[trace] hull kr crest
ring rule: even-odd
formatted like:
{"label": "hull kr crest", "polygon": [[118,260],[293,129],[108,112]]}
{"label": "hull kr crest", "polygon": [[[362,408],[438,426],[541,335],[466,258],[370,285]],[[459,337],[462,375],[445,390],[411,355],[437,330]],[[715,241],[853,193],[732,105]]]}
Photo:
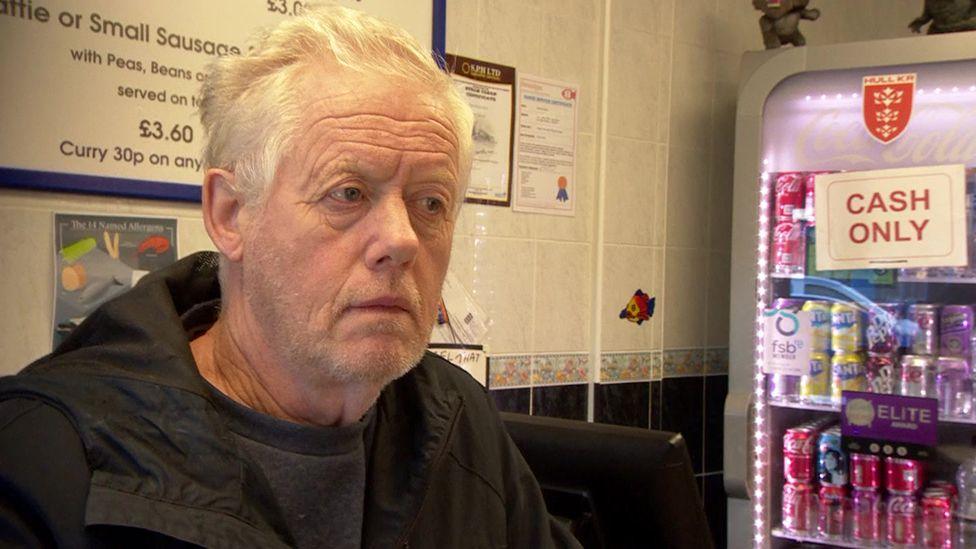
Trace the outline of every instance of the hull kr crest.
{"label": "hull kr crest", "polygon": [[906,129],[912,114],[916,77],[915,73],[866,76],[862,79],[863,121],[866,129],[873,138],[883,144],[887,144],[898,138]]}

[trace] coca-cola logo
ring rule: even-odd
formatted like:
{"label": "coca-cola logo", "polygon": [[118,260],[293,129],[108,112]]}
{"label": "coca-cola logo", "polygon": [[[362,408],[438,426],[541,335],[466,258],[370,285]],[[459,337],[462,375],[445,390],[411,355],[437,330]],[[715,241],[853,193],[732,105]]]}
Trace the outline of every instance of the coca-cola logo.
{"label": "coca-cola logo", "polygon": [[905,497],[899,496],[892,496],[889,502],[888,510],[890,514],[897,515],[914,515],[915,509],[915,503],[913,498],[909,496]]}
{"label": "coca-cola logo", "polygon": [[801,438],[793,436],[795,437],[788,437],[784,438],[784,452],[787,453],[809,455],[813,454],[813,442],[812,438]]}
{"label": "coca-cola logo", "polygon": [[784,174],[777,178],[775,187],[777,195],[785,193],[801,193],[805,190],[803,186],[804,182],[803,177],[798,174]]}
{"label": "coca-cola logo", "polygon": [[[798,129],[794,126],[790,132],[779,132],[775,134],[785,150],[795,151],[798,166],[807,166],[831,164],[843,169],[868,169],[876,167],[928,164],[966,163],[976,156],[976,106],[944,103],[935,105],[919,105],[914,116],[913,127],[896,141],[878,150],[879,145],[864,132],[859,113],[835,109],[825,109],[809,117],[807,122]],[[795,136],[795,143],[788,142],[790,133]]]}

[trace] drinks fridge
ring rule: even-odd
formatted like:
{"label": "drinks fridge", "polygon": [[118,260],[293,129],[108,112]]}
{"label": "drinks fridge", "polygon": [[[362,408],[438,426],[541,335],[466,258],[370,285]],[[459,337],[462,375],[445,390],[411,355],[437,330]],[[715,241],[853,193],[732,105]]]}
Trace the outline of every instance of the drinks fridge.
{"label": "drinks fridge", "polygon": [[730,390],[725,413],[725,479],[729,500],[729,547],[791,547],[795,546],[976,548],[976,409],[973,391],[976,332],[976,33],[957,34],[752,53],[743,58],[736,127],[730,340]]}

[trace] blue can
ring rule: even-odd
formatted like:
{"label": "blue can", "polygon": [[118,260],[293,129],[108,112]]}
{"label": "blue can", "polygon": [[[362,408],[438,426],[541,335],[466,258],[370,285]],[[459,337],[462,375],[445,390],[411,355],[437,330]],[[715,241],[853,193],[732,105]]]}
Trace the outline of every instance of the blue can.
{"label": "blue can", "polygon": [[821,485],[838,486],[845,486],[848,481],[848,457],[841,444],[841,434],[839,426],[835,426],[822,431],[818,439],[817,466],[818,479]]}

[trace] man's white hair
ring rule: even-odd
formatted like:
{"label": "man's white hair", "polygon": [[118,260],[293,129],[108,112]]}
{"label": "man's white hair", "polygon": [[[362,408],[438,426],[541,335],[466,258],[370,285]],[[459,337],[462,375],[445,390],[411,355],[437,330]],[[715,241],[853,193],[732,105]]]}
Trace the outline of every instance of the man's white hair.
{"label": "man's white hair", "polygon": [[459,207],[470,175],[472,112],[450,78],[433,60],[431,52],[403,29],[353,9],[330,5],[307,9],[301,14],[257,35],[253,47],[244,55],[219,57],[209,67],[202,86],[199,113],[208,139],[203,154],[204,168],[219,168],[235,172],[238,190],[248,202],[261,203],[272,180],[278,163],[298,127],[306,99],[296,92],[302,73],[311,65],[324,60],[333,60],[343,67],[361,73],[403,78],[416,83],[441,98],[456,131],[459,148]]}

